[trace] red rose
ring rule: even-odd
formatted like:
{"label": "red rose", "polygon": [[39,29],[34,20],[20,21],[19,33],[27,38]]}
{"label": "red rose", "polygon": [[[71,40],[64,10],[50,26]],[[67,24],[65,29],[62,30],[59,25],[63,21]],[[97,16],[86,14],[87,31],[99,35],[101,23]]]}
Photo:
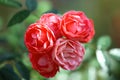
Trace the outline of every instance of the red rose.
{"label": "red rose", "polygon": [[79,11],[69,11],[65,13],[62,18],[61,25],[61,31],[63,35],[69,39],[78,40],[81,42],[85,43],[88,42],[93,38],[94,34],[95,34],[93,21],[87,18],[87,17],[83,12]]}
{"label": "red rose", "polygon": [[63,68],[63,69],[68,70],[73,70],[77,68],[80,64],[83,58],[84,54],[84,47],[78,42],[80,41],[75,41],[67,39],[59,38],[56,42],[55,46],[52,53],[52,57],[53,59],[56,63],[57,64]]}
{"label": "red rose", "polygon": [[46,53],[42,55],[40,54],[34,54],[30,53],[29,55],[31,63],[32,63],[32,67],[37,71],[43,76],[47,78],[54,77],[57,72],[58,70],[59,72],[59,68],[58,65],[54,62],[53,61],[51,57],[52,56],[50,56],[47,54]]}
{"label": "red rose", "polygon": [[45,51],[49,51],[53,46],[55,41],[55,37],[52,31],[47,27],[46,26],[46,25],[34,23],[35,24],[31,24],[26,31],[25,36],[24,40],[25,38],[25,44],[28,49],[29,52],[32,53],[43,53]]}
{"label": "red rose", "polygon": [[60,32],[60,27],[61,17],[55,14],[51,13],[47,13],[47,14],[42,15],[40,19],[40,20],[37,21],[37,23],[39,23],[46,24],[54,33],[57,39],[58,38],[62,36]]}

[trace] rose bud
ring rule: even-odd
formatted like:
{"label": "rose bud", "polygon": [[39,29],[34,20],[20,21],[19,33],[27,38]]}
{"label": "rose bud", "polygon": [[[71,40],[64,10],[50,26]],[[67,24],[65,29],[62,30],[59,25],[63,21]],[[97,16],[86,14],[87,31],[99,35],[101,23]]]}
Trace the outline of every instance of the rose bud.
{"label": "rose bud", "polygon": [[37,23],[39,23],[46,24],[54,33],[56,37],[56,38],[60,38],[62,36],[60,31],[60,27],[61,17],[53,13],[47,13],[43,15],[42,15],[40,19],[40,20],[37,21]]}
{"label": "rose bud", "polygon": [[79,11],[69,11],[65,13],[62,18],[61,25],[61,29],[60,27],[61,31],[61,32],[66,38],[74,40],[78,40],[83,43],[89,42],[93,37],[94,35],[95,34],[93,21],[88,18],[87,17],[83,12]]}
{"label": "rose bud", "polygon": [[29,53],[30,60],[32,64],[32,66],[35,70],[39,72],[39,74],[40,74],[45,77],[47,78],[54,77],[56,74],[58,70],[59,72],[59,68],[57,64],[52,60],[51,55],[50,57],[47,53],[41,54],[43,55],[39,54],[35,54]]}
{"label": "rose bud", "polygon": [[68,70],[75,70],[81,63],[83,59],[84,53],[84,48],[80,43],[79,41],[75,41],[67,39],[61,38],[59,38],[56,42],[56,43],[53,49],[52,56],[53,59],[56,63],[57,64],[63,68],[63,69]]}
{"label": "rose bud", "polygon": [[47,25],[40,24],[34,23],[35,24],[31,24],[26,31],[24,40],[25,42],[26,47],[27,47],[29,52],[32,53],[38,53],[49,52],[49,50],[51,50],[53,46],[55,41],[56,41],[54,34],[49,28],[48,26],[47,28]]}

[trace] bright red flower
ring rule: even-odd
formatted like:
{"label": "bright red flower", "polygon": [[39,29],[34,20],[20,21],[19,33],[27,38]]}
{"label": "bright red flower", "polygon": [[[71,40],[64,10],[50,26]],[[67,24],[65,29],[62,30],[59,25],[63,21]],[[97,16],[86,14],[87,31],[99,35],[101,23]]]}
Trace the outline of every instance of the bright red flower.
{"label": "bright red flower", "polygon": [[62,18],[61,25],[61,31],[63,35],[69,39],[75,40],[79,40],[79,41],[84,43],[88,42],[93,38],[94,34],[95,34],[93,21],[88,18],[87,17],[83,12],[79,11],[69,11],[65,13]]}
{"label": "bright red flower", "polygon": [[58,70],[59,72],[59,68],[57,64],[52,60],[51,56],[46,53],[42,54],[43,55],[39,54],[35,54],[29,53],[30,60],[32,64],[32,67],[37,71],[43,76],[47,78],[54,77],[56,74]]}
{"label": "bright red flower", "polygon": [[42,15],[40,19],[40,20],[37,21],[37,23],[39,23],[46,24],[54,33],[57,39],[58,38],[62,36],[60,32],[60,27],[61,17],[53,13],[47,13],[43,15]]}
{"label": "bright red flower", "polygon": [[29,52],[32,53],[42,53],[47,51],[48,53],[49,51],[50,50],[51,50],[53,46],[55,41],[56,41],[54,34],[49,28],[49,27],[46,26],[46,25],[34,23],[35,24],[31,24],[26,31],[24,41],[25,39],[25,44],[28,49]]}
{"label": "bright red flower", "polygon": [[52,53],[52,57],[53,59],[56,63],[57,64],[63,68],[63,69],[68,70],[73,70],[77,68],[80,64],[83,59],[84,53],[84,48],[80,43],[79,41],[75,41],[67,39],[59,38],[56,42],[55,46]]}

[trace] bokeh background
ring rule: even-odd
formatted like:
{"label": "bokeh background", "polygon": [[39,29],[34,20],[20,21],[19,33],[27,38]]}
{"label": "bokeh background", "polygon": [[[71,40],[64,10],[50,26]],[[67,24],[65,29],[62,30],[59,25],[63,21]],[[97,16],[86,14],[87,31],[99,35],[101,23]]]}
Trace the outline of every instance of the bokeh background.
{"label": "bokeh background", "polygon": [[[0,80],[120,80],[120,0],[0,0]],[[34,22],[39,19],[42,14],[51,12],[57,14],[63,14],[67,11],[70,11],[68,10],[73,10],[84,11],[86,15],[90,18],[94,20],[95,29],[96,33],[94,39],[90,42],[84,45],[86,49],[86,51],[83,62],[82,63],[79,68],[73,71],[66,71],[61,69],[54,78],[47,79],[41,76],[39,73],[32,69],[28,56],[28,52],[24,44],[24,34],[27,27]]]}

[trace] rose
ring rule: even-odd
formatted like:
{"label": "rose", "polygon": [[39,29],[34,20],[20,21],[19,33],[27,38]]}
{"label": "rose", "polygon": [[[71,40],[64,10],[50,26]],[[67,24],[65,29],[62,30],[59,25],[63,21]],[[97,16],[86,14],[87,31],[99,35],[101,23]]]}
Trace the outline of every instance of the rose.
{"label": "rose", "polygon": [[83,12],[79,11],[69,11],[65,13],[62,18],[61,25],[61,31],[63,35],[69,39],[75,40],[79,40],[81,42],[85,43],[90,41],[93,37],[95,33],[94,28],[93,21],[87,18],[87,17]]}
{"label": "rose", "polygon": [[53,61],[51,57],[51,56],[46,53],[42,54],[43,55],[39,54],[34,54],[30,53],[29,55],[31,63],[32,63],[32,67],[37,71],[43,76],[47,78],[54,77],[57,72],[58,70],[59,72],[59,68],[58,65],[54,62]]}
{"label": "rose", "polygon": [[60,32],[60,27],[61,17],[55,14],[51,13],[47,13],[43,15],[42,15],[40,19],[40,20],[37,21],[37,23],[39,23],[46,24],[54,33],[57,39],[58,38],[62,36]]}
{"label": "rose", "polygon": [[68,70],[73,70],[77,68],[80,64],[83,58],[84,54],[84,48],[80,43],[79,41],[75,41],[67,39],[61,38],[59,38],[56,42],[54,48],[53,47],[52,57],[53,59],[56,63],[57,64],[63,68],[63,69]]}
{"label": "rose", "polygon": [[26,47],[27,47],[29,52],[32,53],[42,53],[48,51],[48,53],[50,49],[51,50],[53,46],[56,39],[55,38],[54,34],[53,33],[49,28],[49,27],[46,26],[46,25],[34,23],[35,24],[31,24],[26,31],[24,40],[25,42]]}

